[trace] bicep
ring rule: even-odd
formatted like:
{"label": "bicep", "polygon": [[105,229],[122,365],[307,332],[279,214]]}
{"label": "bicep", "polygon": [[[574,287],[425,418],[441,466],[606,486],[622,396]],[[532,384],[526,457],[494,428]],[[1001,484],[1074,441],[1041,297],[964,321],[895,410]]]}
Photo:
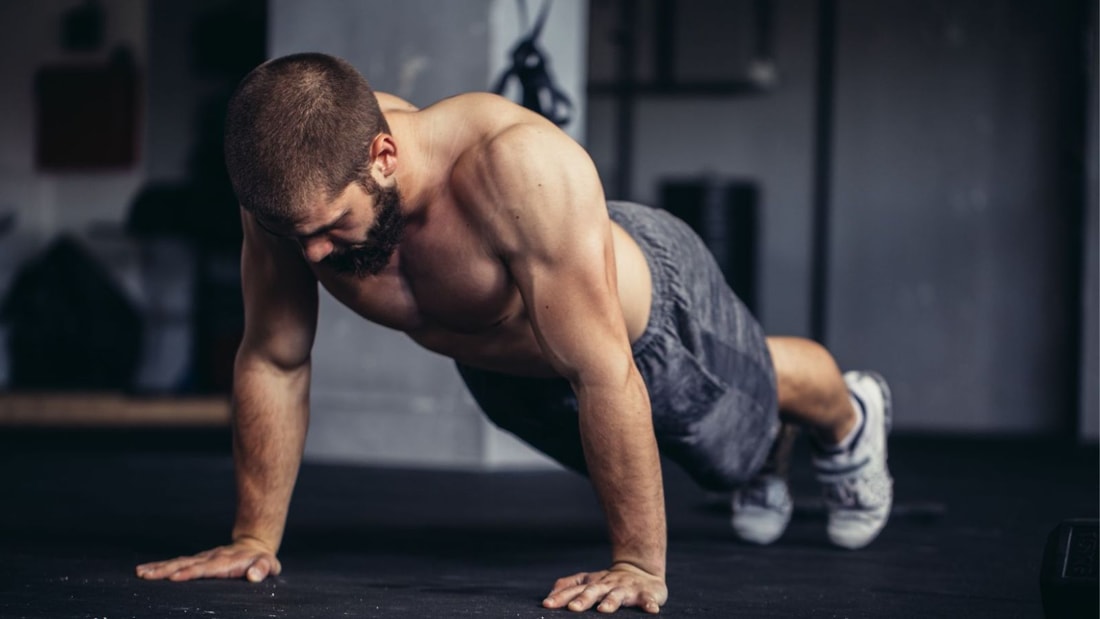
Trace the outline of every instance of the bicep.
{"label": "bicep", "polygon": [[262,361],[286,370],[300,367],[308,362],[316,329],[318,296],[316,280],[298,251],[287,243],[274,238],[262,231],[249,213],[242,212],[244,235],[241,265],[245,320],[244,334],[238,355],[243,359]]}

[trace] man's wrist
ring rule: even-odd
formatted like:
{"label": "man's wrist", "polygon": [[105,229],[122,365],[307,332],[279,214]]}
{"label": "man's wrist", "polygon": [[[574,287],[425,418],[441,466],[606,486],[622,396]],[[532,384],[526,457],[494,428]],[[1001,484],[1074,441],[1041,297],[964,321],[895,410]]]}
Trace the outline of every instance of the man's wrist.
{"label": "man's wrist", "polygon": [[279,546],[278,542],[273,542],[260,535],[251,533],[240,532],[235,529],[231,537],[232,543],[253,546],[257,546],[269,551],[274,555],[277,551]]}
{"label": "man's wrist", "polygon": [[631,571],[637,571],[663,579],[665,578],[665,565],[664,561],[660,561],[644,562],[636,560],[615,559],[612,564],[611,569],[625,569]]}

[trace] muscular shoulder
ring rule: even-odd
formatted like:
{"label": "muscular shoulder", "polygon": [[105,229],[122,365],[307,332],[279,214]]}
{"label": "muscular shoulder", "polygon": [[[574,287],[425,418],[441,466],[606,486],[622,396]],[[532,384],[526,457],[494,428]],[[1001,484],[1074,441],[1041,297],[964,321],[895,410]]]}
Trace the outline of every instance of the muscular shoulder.
{"label": "muscular shoulder", "polygon": [[557,166],[569,167],[571,156],[581,155],[587,160],[587,155],[574,140],[545,118],[502,97],[486,93],[471,93],[453,98],[454,105],[462,110],[461,121],[472,125],[472,137],[455,160],[455,180],[460,183],[473,181],[472,189],[480,189],[505,182],[530,180],[540,175],[539,169],[552,173]]}
{"label": "muscular shoulder", "polygon": [[474,115],[479,115],[498,118],[509,113],[521,112],[526,110],[509,100],[498,95],[486,92],[471,92],[455,95],[438,101],[424,108],[419,108],[411,102],[391,93],[379,91],[374,92],[380,108],[384,113],[395,112],[417,112]]}
{"label": "muscular shoulder", "polygon": [[481,226],[484,233],[495,241],[499,250],[506,254],[520,251],[532,241],[531,235],[548,233],[557,236],[565,234],[564,227],[572,223],[588,222],[592,217],[606,216],[601,186],[594,166],[586,151],[570,137],[544,118],[531,113],[506,124],[502,124],[466,149],[456,162],[452,175],[452,186],[459,202]]}
{"label": "muscular shoulder", "polygon": [[425,112],[433,112],[464,119],[475,124],[487,126],[510,124],[518,121],[532,112],[502,96],[486,92],[468,92],[445,98],[424,109]]}
{"label": "muscular shoulder", "polygon": [[497,126],[469,144],[455,161],[451,181],[457,197],[467,202],[497,208],[514,206],[533,191],[568,173],[570,151],[579,147],[551,125],[525,119],[518,119],[514,122]]}

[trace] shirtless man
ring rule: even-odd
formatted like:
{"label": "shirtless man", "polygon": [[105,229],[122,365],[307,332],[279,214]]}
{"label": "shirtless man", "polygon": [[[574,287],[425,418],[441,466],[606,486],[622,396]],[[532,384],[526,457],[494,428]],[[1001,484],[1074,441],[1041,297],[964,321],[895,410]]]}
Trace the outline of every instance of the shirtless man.
{"label": "shirtless man", "polygon": [[593,162],[581,147],[547,120],[496,95],[467,93],[419,110],[396,97],[374,92],[350,65],[329,55],[301,54],[269,61],[246,77],[228,106],[226,162],[242,209],[244,236],[242,263],[246,326],[235,364],[233,425],[238,501],[232,543],[197,555],[138,566],[137,575],[151,579],[241,578],[257,582],[282,570],[277,555],[307,431],[311,349],[317,320],[318,284],[366,319],[404,332],[427,349],[452,357],[478,403],[493,421],[571,468],[590,476],[607,519],[611,546],[610,568],[559,578],[542,604],[548,607],[611,612],[628,605],[656,614],[669,597],[665,581],[666,531],[659,449],[706,487],[733,491],[733,530],[743,539],[766,544],[782,534],[791,512],[786,483],[763,467],[783,418],[807,426],[816,448],[815,465],[826,490],[830,539],[844,547],[866,546],[883,528],[889,512],[893,485],[886,467],[885,435],[889,424],[889,392],[877,374],[840,372],[830,354],[813,342],[795,338],[768,338],[729,289],[702,242],[668,213],[635,204],[606,202]]}

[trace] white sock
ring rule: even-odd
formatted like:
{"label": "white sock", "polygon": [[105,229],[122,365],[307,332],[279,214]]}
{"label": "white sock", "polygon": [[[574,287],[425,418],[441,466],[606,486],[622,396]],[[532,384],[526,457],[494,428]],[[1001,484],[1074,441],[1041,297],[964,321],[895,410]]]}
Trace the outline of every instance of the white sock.
{"label": "white sock", "polygon": [[850,400],[858,418],[857,422],[849,432],[835,447],[840,449],[847,450],[850,448],[852,443],[865,423],[866,415],[862,403],[856,398],[850,394]]}

